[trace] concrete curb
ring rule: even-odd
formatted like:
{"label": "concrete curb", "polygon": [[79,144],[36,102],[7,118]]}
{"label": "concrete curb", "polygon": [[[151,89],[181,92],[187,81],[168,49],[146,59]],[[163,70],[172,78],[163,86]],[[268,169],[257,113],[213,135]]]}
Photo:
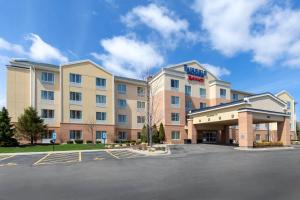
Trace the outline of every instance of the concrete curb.
{"label": "concrete curb", "polygon": [[258,151],[274,151],[287,150],[296,149],[293,147],[277,147],[261,148],[253,148],[241,147],[237,147],[233,149],[236,149],[234,150],[247,151],[255,151],[253,152]]}
{"label": "concrete curb", "polygon": [[170,155],[171,153],[169,146],[166,146],[166,151],[160,151],[152,152],[145,150],[146,151],[138,150],[131,149],[131,151],[136,153],[143,154],[149,156],[159,156]]}

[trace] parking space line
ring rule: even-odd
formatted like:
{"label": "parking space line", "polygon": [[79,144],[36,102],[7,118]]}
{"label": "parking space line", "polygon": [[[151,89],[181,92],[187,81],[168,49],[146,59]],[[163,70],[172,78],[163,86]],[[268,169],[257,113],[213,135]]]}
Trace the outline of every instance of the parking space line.
{"label": "parking space line", "polygon": [[105,151],[113,157],[117,159],[121,159],[108,150]]}
{"label": "parking space line", "polygon": [[48,157],[48,156],[52,154],[50,153],[48,154],[37,161],[32,165],[37,165],[38,164]]}
{"label": "parking space line", "polygon": [[78,159],[80,163],[82,160],[82,152],[79,152],[79,159]]}
{"label": "parking space line", "polygon": [[16,166],[18,164],[14,163],[7,163],[5,164],[0,164],[0,167],[11,166]]}
{"label": "parking space line", "polygon": [[12,155],[8,156],[4,156],[4,158],[0,158],[0,162],[1,161],[14,157],[16,155]]}

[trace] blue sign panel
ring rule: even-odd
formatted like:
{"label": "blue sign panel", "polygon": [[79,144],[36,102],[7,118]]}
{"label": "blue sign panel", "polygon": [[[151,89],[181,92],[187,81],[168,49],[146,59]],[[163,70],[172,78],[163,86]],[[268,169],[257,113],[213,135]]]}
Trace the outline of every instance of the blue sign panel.
{"label": "blue sign panel", "polygon": [[55,132],[53,132],[52,135],[52,140],[56,140],[56,136],[57,136]]}
{"label": "blue sign panel", "polygon": [[104,131],[104,133],[102,133],[102,139],[104,139],[104,141],[107,137],[107,135]]}
{"label": "blue sign panel", "polygon": [[186,66],[188,65],[184,65],[184,70],[187,74],[200,77],[205,78],[203,77],[207,76],[207,71],[193,68],[191,67]]}

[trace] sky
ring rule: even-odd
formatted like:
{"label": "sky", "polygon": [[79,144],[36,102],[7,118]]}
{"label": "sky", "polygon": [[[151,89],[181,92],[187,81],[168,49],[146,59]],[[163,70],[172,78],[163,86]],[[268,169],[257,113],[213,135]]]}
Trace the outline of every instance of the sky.
{"label": "sky", "polygon": [[[6,65],[11,58],[25,58],[33,61],[60,64],[83,59],[90,59],[114,74],[124,76],[142,79],[148,72],[155,73],[162,67],[191,60],[197,60],[222,80],[231,82],[233,89],[242,90],[255,93],[270,92],[275,94],[283,90],[288,91],[300,104],[300,3],[295,0],[203,0],[142,0],[53,0],[49,1],[31,0],[0,0],[0,106],[6,105]],[[296,113],[300,116],[300,108],[298,104]]]}

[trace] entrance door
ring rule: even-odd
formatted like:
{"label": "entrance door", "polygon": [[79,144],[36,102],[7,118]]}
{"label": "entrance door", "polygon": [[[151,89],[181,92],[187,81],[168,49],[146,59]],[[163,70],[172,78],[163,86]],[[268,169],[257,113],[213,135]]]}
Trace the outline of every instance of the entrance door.
{"label": "entrance door", "polygon": [[203,132],[203,143],[213,144],[217,143],[217,132],[215,131],[206,131],[208,132]]}

